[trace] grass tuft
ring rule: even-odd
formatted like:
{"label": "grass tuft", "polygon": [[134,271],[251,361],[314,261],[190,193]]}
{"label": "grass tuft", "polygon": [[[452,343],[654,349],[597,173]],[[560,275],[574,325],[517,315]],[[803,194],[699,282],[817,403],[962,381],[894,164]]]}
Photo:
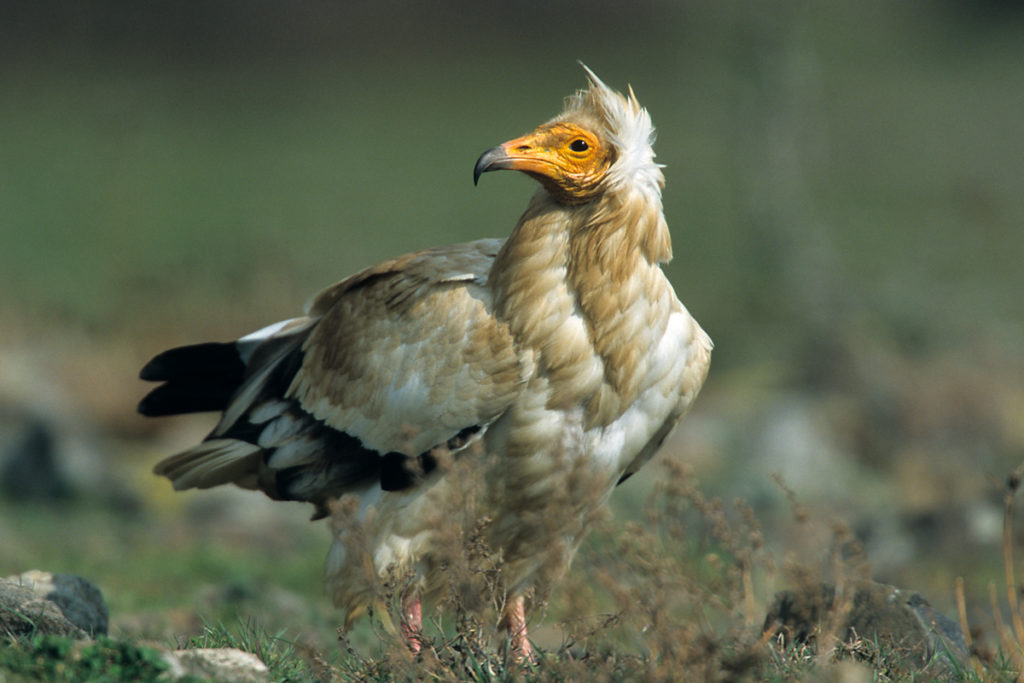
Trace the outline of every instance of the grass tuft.
{"label": "grass tuft", "polygon": [[12,640],[0,647],[0,679],[15,681],[23,680],[116,682],[121,681],[154,681],[168,668],[158,649],[103,636],[93,641],[76,641],[64,636],[40,635],[28,638]]}

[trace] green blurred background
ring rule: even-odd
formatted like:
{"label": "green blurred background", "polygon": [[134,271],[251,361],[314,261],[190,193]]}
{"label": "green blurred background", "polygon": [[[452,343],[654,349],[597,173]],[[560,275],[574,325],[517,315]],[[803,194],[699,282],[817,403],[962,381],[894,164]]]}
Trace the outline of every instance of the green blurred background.
{"label": "green blurred background", "polygon": [[[878,577],[924,590],[941,607],[951,603],[953,577],[967,574],[970,595],[982,596],[999,563],[1000,484],[1024,456],[1024,7],[1009,1],[668,2],[354,2],[206,1],[0,2],[0,399],[11,444],[24,417],[79,434],[100,454],[75,475],[114,480],[141,520],[176,503],[146,472],[159,456],[202,436],[210,420],[143,421],[132,412],[145,388],[135,374],[148,357],[170,345],[235,336],[296,313],[311,293],[375,261],[407,251],[509,232],[533,190],[530,179],[501,174],[472,186],[471,169],[479,153],[557,114],[562,98],[585,84],[580,59],[616,89],[631,84],[658,126],[657,158],[666,165],[665,211],[673,232],[675,258],[667,270],[680,296],[717,343],[706,391],[667,454],[690,462],[712,494],[753,499],[767,524],[784,528],[785,497],[767,479],[778,470],[806,503],[847,521],[875,555]],[[110,592],[139,580],[95,559],[97,541],[67,518],[92,500],[84,493],[58,518],[8,492],[1,531],[16,542],[0,561],[0,575],[31,568],[106,573]],[[643,481],[616,498],[626,511],[643,497]],[[782,532],[775,539],[780,556],[792,549]]]}

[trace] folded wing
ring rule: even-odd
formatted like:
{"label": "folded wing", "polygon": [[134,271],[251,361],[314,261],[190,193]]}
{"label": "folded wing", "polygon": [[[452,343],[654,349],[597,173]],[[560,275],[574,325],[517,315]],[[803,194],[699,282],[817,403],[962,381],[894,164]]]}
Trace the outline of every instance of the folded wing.
{"label": "folded wing", "polygon": [[221,421],[202,444],[160,462],[155,471],[171,479],[177,489],[209,487],[229,483],[262,490],[275,499],[312,501],[323,515],[327,501],[347,491],[377,486],[386,490],[411,489],[438,466],[439,449],[456,453],[481,437],[521,392],[525,370],[506,326],[494,319],[486,278],[502,241],[483,240],[403,256],[372,267],[318,294],[310,304],[307,316],[279,323],[230,344],[202,344],[163,352],[142,370],[142,378],[166,382],[144,398],[139,411],[153,415],[223,409]]}

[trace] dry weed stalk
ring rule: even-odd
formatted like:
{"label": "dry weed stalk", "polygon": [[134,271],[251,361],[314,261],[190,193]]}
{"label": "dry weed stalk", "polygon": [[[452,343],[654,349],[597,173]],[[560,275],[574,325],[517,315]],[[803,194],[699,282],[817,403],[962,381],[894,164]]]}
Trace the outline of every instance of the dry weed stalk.
{"label": "dry weed stalk", "polygon": [[[1009,658],[1016,672],[1016,680],[1024,683],[1024,617],[1021,613],[1021,607],[1014,563],[1013,542],[1013,518],[1015,497],[1024,475],[1024,464],[1020,464],[1008,478],[1004,498],[1004,519],[1002,540],[1003,554],[1004,579],[1006,583],[1006,598],[1010,621],[1010,627],[1004,623],[997,595],[997,590],[994,582],[989,583],[989,596],[994,622],[994,627],[1001,651]],[[971,647],[972,662],[976,670],[981,670],[982,679],[988,680],[977,657],[976,649]],[[971,636],[966,621],[966,609],[962,609],[961,626],[969,645]],[[958,580],[958,604],[962,599],[962,580]]]}
{"label": "dry weed stalk", "polygon": [[1024,640],[1024,622],[1021,617],[1016,578],[1014,569],[1012,524],[1013,506],[1015,495],[1020,486],[1024,465],[1017,468],[1008,479],[1007,490],[1004,500],[1004,514],[1003,537],[1004,563],[1007,597],[1013,632],[1017,646],[1016,656],[1020,658],[1020,647]]}
{"label": "dry weed stalk", "polygon": [[967,617],[965,592],[964,589],[964,581],[962,577],[957,577],[955,581],[955,593],[959,625],[964,637],[967,650],[970,655],[970,662],[972,669],[977,677],[981,680],[986,682],[990,680],[976,652],[975,647]]}
{"label": "dry weed stalk", "polygon": [[686,464],[667,458],[657,463],[662,471],[646,504],[644,524],[600,525],[596,536],[611,539],[583,556],[582,568],[595,579],[616,610],[597,619],[563,621],[567,647],[574,647],[577,659],[602,646],[602,640],[615,638],[606,647],[620,657],[626,649],[635,649],[645,664],[645,676],[658,680],[714,680],[745,675],[764,665],[768,652],[756,617],[764,602],[757,590],[763,577],[774,578],[774,561],[764,547],[763,534],[752,508],[740,499],[732,508],[717,498],[706,498]]}
{"label": "dry weed stalk", "polygon": [[828,558],[835,589],[834,599],[829,611],[830,617],[821,635],[820,642],[818,658],[821,663],[835,658],[835,649],[839,649],[854,653],[860,650],[850,645],[850,634],[846,632],[846,624],[853,609],[858,581],[870,579],[870,569],[862,546],[845,523],[836,521],[832,525],[831,541]]}
{"label": "dry weed stalk", "polygon": [[[1015,498],[1024,477],[1024,462],[1008,476],[1004,496],[1004,515],[1002,535],[1003,569],[1004,573],[1006,606],[1009,618],[1009,625],[1004,621],[1002,608],[998,596],[999,592],[994,580],[988,583],[989,606],[992,614],[993,628],[999,649],[1013,667],[1014,680],[1024,683],[1024,615],[1021,608],[1020,591],[1015,569],[1013,521]],[[975,640],[968,620],[963,577],[957,577],[955,583],[955,593],[959,624],[969,653],[972,671],[978,679],[986,682],[992,680],[990,673],[991,667],[997,663],[997,656],[993,653],[983,651]]]}

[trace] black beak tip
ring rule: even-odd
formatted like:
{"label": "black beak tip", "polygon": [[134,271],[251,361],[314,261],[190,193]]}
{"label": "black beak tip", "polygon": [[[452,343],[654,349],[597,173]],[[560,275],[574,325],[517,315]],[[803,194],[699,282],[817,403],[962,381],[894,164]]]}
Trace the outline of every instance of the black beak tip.
{"label": "black beak tip", "polygon": [[486,151],[478,160],[474,166],[473,175],[473,180],[474,186],[478,185],[481,175],[487,171],[489,165],[488,154]]}
{"label": "black beak tip", "polygon": [[480,176],[486,172],[502,168],[500,162],[506,158],[505,151],[499,146],[490,149],[484,152],[478,159],[474,168],[473,175],[474,185],[478,184]]}

